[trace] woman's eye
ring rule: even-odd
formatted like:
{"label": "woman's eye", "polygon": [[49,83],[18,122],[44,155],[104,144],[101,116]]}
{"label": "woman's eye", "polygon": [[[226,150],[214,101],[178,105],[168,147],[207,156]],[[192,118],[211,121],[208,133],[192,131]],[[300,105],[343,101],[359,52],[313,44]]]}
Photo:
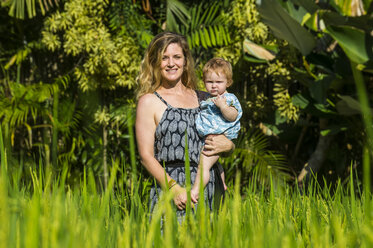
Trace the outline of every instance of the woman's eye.
{"label": "woman's eye", "polygon": [[169,58],[165,56],[163,57],[162,58],[163,61],[168,59]]}

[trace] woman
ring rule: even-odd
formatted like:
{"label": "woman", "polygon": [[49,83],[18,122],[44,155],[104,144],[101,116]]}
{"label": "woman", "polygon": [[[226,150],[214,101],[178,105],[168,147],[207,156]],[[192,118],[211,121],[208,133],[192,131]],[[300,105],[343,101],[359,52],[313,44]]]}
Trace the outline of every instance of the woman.
{"label": "woman", "polygon": [[[194,120],[199,111],[199,102],[207,97],[207,93],[196,91],[196,81],[193,60],[186,39],[181,35],[169,32],[164,32],[154,37],[147,49],[141,67],[139,79],[138,101],[136,119],[136,135],[140,157],[144,166],[156,180],[158,184],[151,189],[151,210],[158,201],[158,193],[168,185],[170,189],[174,194],[174,203],[179,210],[177,215],[184,215],[186,206],[187,198],[186,190],[184,186],[185,182],[185,135],[187,134],[192,184],[195,179],[200,153],[203,146],[203,140],[198,136],[195,126]],[[234,150],[234,144],[223,135],[207,137],[203,154],[209,156]],[[206,198],[211,209],[214,190],[215,176],[212,171],[210,180],[205,189]],[[165,171],[162,165],[165,164]]]}

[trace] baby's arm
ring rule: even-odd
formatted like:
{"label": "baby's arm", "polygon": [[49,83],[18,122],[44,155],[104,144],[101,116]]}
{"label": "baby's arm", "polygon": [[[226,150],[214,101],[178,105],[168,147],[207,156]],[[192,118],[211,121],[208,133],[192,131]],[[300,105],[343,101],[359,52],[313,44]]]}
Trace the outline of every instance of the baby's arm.
{"label": "baby's arm", "polygon": [[236,120],[236,119],[238,115],[238,111],[235,107],[231,106],[228,106],[227,102],[225,97],[220,95],[213,99],[212,100],[214,103],[220,110],[223,116],[226,120],[231,122]]}

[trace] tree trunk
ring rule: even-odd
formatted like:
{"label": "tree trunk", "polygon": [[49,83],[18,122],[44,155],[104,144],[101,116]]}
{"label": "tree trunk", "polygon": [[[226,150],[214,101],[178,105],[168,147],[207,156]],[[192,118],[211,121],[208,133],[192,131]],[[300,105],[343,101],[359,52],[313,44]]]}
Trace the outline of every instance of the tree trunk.
{"label": "tree trunk", "polygon": [[[298,177],[298,183],[300,183],[304,180],[308,180],[310,176],[311,175],[317,173],[323,164],[325,160],[328,149],[333,138],[333,136],[329,135],[324,136],[320,134],[318,142],[315,150],[310,157],[308,161],[304,166],[301,172]],[[322,130],[326,128],[327,124],[327,120],[325,119],[320,119],[319,122],[320,130]]]}

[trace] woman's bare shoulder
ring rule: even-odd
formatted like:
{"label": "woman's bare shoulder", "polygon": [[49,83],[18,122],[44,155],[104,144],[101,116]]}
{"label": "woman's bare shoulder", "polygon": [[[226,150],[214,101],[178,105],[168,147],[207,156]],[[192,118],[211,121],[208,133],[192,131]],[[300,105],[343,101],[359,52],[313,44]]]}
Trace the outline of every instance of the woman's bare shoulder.
{"label": "woman's bare shoulder", "polygon": [[137,108],[137,112],[140,113],[144,113],[152,115],[163,110],[167,107],[155,94],[149,93],[142,96],[138,99]]}
{"label": "woman's bare shoulder", "polygon": [[138,99],[138,105],[142,105],[149,106],[153,105],[159,101],[156,95],[151,93],[148,93],[142,96]]}

